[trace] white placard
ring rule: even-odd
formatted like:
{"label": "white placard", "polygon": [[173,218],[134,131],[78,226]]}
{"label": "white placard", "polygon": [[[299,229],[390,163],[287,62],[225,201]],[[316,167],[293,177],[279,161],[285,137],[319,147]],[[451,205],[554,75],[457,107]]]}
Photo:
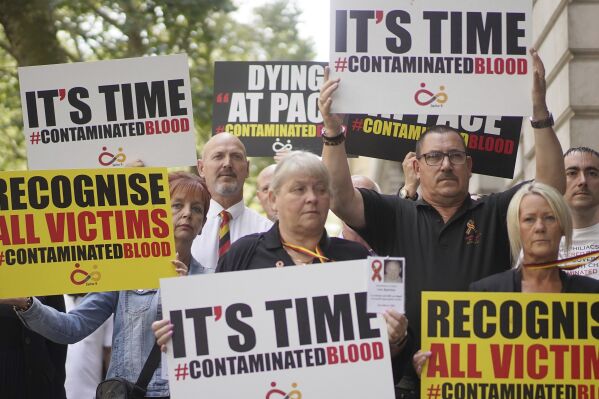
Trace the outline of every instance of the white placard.
{"label": "white placard", "polygon": [[27,144],[28,164],[30,170],[88,168],[107,168],[124,165],[139,158],[148,166],[180,166],[193,165],[197,162],[195,150],[195,135],[187,55],[177,55],[135,58],[105,61],[24,67],[18,68],[25,135]]}
{"label": "white placard", "polygon": [[393,309],[400,313],[405,313],[405,258],[391,257],[368,257],[368,265],[366,273],[368,283],[367,310],[374,313],[382,313],[386,310]]}
{"label": "white placard", "polygon": [[333,111],[344,113],[479,115],[501,115],[520,116],[529,115],[531,111],[532,65],[527,52],[532,43],[532,0],[458,0],[449,2],[445,0],[331,0],[330,70],[332,78],[341,77],[341,83],[334,98]]}
{"label": "white placard", "polygon": [[199,394],[210,399],[243,397],[276,399],[281,398],[371,398],[392,399],[394,395],[388,340],[385,323],[382,317],[366,312],[365,260],[224,273],[161,280],[161,291],[164,314],[174,325],[173,339],[168,348],[171,398],[196,398]]}

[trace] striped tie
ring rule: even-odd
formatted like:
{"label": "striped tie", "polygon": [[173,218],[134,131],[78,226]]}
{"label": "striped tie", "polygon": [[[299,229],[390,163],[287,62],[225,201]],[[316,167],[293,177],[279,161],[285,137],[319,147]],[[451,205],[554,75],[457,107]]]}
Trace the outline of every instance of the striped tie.
{"label": "striped tie", "polygon": [[219,215],[221,217],[221,221],[219,229],[219,248],[218,250],[219,258],[223,256],[229,249],[231,244],[230,239],[230,234],[229,223],[231,216],[229,212],[222,210]]}

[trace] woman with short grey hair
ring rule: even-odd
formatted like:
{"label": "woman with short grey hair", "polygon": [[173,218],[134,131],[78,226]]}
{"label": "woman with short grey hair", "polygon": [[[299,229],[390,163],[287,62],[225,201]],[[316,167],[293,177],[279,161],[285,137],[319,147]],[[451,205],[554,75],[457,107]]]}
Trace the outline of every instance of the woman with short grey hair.
{"label": "woman with short grey hair", "polygon": [[[329,237],[325,228],[332,193],[328,171],[320,159],[314,154],[302,151],[295,151],[286,155],[277,166],[269,190],[269,200],[271,205],[277,212],[278,220],[269,231],[246,236],[236,241],[225,255],[220,258],[216,272],[222,272],[301,265],[360,259],[365,259],[369,253],[365,247],[355,242],[334,237]],[[394,365],[398,367],[409,362],[409,356],[399,356],[408,341],[408,322],[406,316],[390,309],[384,313]],[[172,326],[163,321],[154,325],[158,344],[165,350],[165,343],[169,341],[172,334]]]}
{"label": "woman with short grey hair", "polygon": [[285,181],[295,174],[301,173],[305,175],[314,177],[327,187],[329,194],[331,193],[331,190],[329,174],[325,166],[317,155],[304,151],[292,151],[275,167],[275,173],[271,182],[270,187],[270,191],[278,192]]}

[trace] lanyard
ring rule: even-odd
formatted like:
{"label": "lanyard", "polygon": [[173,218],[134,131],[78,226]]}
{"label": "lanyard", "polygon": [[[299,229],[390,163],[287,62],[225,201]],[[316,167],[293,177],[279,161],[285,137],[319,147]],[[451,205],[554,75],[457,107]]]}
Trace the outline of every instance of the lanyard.
{"label": "lanyard", "polygon": [[[561,269],[565,269],[570,270],[578,268],[586,265],[599,259],[599,251],[594,251],[579,255],[559,260],[548,262],[532,264],[524,264],[525,267],[532,269],[546,269],[551,268],[557,266]],[[581,262],[569,263],[583,259],[591,256],[591,259],[587,261]]]}
{"label": "lanyard", "polygon": [[325,256],[320,249],[318,245],[316,245],[315,251],[310,250],[304,247],[288,243],[283,241],[282,244],[285,248],[288,248],[293,250],[319,259],[320,263],[325,263],[331,260]]}

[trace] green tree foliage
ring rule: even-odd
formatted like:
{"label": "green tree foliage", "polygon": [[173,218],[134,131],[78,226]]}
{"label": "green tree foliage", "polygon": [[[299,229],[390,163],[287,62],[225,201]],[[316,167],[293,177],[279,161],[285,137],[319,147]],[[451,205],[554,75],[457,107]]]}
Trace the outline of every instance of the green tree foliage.
{"label": "green tree foliage", "polygon": [[[246,24],[236,21],[232,15],[235,8],[231,0],[0,0],[0,169],[5,170],[26,169],[26,156],[16,66],[113,59],[128,57],[184,53],[188,54],[193,97],[194,110],[199,150],[210,135],[212,98],[213,61],[218,60],[311,60],[314,55],[311,43],[298,37],[297,25],[300,13],[295,6],[284,0],[277,0],[256,9],[254,20]],[[256,158],[252,171],[261,169],[268,161]]]}

